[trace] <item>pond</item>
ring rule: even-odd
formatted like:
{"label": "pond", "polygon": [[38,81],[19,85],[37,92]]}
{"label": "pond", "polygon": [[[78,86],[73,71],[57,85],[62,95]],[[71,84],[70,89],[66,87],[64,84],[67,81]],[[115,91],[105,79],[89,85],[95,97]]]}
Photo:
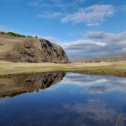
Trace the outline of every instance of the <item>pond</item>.
{"label": "pond", "polygon": [[0,79],[0,126],[126,126],[126,78],[115,77],[111,76],[105,76],[87,75],[76,73],[50,72],[52,73],[24,74],[15,76],[5,77]]}

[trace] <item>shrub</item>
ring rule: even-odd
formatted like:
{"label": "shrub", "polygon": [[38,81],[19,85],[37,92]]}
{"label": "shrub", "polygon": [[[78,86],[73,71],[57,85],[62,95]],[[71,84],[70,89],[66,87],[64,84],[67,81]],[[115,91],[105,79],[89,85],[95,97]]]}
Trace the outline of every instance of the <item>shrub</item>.
{"label": "shrub", "polygon": [[34,38],[32,36],[29,35],[26,37],[30,38]]}
{"label": "shrub", "polygon": [[25,37],[27,36],[23,35],[17,33],[11,32],[6,33],[11,36],[18,37]]}
{"label": "shrub", "polygon": [[1,35],[7,34],[4,32],[0,32]]}

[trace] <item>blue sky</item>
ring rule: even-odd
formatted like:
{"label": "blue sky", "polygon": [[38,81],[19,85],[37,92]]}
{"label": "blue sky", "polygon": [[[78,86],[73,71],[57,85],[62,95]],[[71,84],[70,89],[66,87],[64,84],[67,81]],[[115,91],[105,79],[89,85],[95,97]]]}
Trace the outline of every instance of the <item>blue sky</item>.
{"label": "blue sky", "polygon": [[37,35],[44,38],[48,39],[54,42],[63,46],[70,58],[89,58],[103,56],[112,54],[125,53],[126,51],[126,0],[0,0],[0,31],[12,31],[28,35]]}

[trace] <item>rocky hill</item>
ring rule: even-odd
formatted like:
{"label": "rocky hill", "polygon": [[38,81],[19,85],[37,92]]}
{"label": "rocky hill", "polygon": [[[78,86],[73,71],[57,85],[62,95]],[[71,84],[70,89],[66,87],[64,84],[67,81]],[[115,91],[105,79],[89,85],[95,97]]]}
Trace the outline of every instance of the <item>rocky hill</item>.
{"label": "rocky hill", "polygon": [[46,62],[61,63],[65,63],[69,62],[68,59],[68,58],[64,50],[58,45],[52,43],[47,40],[43,39],[40,39],[36,37],[32,37],[26,36],[28,37],[14,33],[13,34],[11,33],[6,34],[2,33],[1,35],[0,33],[0,60],[5,60],[15,62],[33,62],[31,63],[38,62]]}

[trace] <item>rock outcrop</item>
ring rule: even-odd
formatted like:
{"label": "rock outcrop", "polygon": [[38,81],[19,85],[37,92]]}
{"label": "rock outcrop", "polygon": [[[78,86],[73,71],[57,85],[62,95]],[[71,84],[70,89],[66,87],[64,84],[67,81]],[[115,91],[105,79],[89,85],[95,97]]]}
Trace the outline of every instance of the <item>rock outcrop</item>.
{"label": "rock outcrop", "polygon": [[61,63],[65,63],[69,62],[66,54],[62,47],[61,47],[58,45],[52,43],[47,40],[43,39],[33,38],[27,38],[29,37],[23,38],[16,37],[8,36],[10,37],[4,36],[0,36],[0,60],[4,60],[16,62],[33,62],[31,63],[38,62],[44,62]]}

